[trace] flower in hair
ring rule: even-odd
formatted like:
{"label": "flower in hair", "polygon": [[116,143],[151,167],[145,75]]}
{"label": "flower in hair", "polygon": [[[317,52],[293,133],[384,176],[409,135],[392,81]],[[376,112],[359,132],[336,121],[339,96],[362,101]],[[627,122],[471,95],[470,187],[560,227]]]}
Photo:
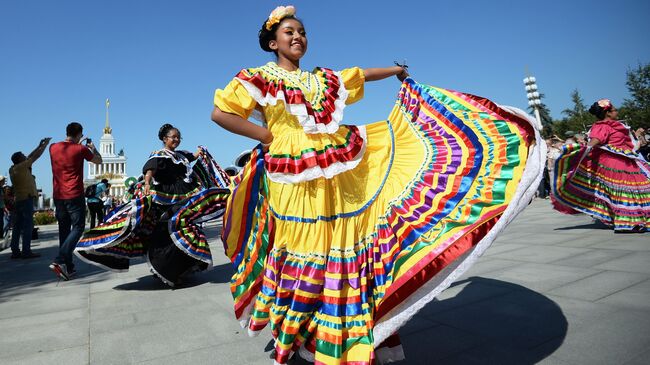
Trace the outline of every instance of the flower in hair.
{"label": "flower in hair", "polygon": [[607,110],[611,109],[612,105],[610,100],[608,99],[602,99],[597,101],[598,105],[605,110]]}
{"label": "flower in hair", "polygon": [[266,30],[271,30],[272,27],[286,17],[295,15],[295,7],[290,5],[291,6],[279,6],[274,9],[269,16],[267,22],[266,20],[265,26]]}

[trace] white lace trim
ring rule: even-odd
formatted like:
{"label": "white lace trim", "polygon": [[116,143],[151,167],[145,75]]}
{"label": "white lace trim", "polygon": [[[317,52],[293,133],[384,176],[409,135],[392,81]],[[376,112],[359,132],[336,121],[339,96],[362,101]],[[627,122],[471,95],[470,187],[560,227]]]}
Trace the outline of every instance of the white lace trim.
{"label": "white lace trim", "polygon": [[[264,96],[261,90],[248,81],[236,78],[248,92],[255,101],[261,106],[272,105],[276,105],[279,100],[283,102],[288,113],[295,116],[302,127],[305,133],[312,134],[322,133],[331,134],[336,133],[343,118],[343,111],[346,105],[345,103],[349,94],[343,82],[342,77],[339,72],[334,72],[339,81],[338,98],[334,101],[335,109],[331,114],[332,118],[329,124],[316,123],[314,117],[308,114],[305,104],[287,104],[285,95],[282,90],[278,91],[275,97],[268,93]],[[257,119],[261,115],[255,114],[252,116]]]}
{"label": "white lace trim", "polygon": [[528,158],[522,177],[511,203],[494,226],[474,248],[438,274],[418,289],[379,320],[373,331],[375,348],[407,322],[421,309],[455,281],[470,268],[492,243],[500,232],[527,206],[533,197],[542,178],[543,169],[546,161],[546,145],[539,133],[539,126],[534,119],[519,109],[505,106],[498,106],[526,120],[534,127],[536,144],[530,147]]}
{"label": "white lace trim", "polygon": [[362,147],[358,154],[351,160],[343,162],[336,162],[325,168],[321,168],[320,166],[315,166],[307,169],[298,174],[274,173],[267,172],[266,174],[270,180],[277,183],[292,184],[313,180],[322,177],[329,179],[343,172],[354,169],[359,164],[365,153],[367,142],[367,138],[365,126],[358,126],[359,134],[363,141]]}

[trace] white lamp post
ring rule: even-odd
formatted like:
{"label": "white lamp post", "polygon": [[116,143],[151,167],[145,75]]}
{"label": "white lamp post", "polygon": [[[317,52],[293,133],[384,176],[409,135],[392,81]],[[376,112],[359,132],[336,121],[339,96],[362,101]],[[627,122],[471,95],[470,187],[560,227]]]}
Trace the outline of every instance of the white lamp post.
{"label": "white lamp post", "polygon": [[533,107],[535,114],[536,119],[541,125],[542,123],[539,111],[539,107],[542,103],[541,102],[540,95],[538,91],[536,81],[536,77],[530,76],[523,79],[525,85],[525,89],[527,93],[528,102],[529,106]]}

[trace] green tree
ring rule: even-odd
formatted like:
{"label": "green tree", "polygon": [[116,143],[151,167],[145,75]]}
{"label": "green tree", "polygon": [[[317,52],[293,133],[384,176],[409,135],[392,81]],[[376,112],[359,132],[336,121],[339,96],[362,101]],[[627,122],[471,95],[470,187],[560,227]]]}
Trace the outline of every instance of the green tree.
{"label": "green tree", "polygon": [[627,79],[626,83],[632,99],[625,99],[620,108],[620,118],[625,120],[633,129],[640,127],[646,128],[646,130],[650,129],[650,64],[640,65],[635,69],[629,69],[627,72]]}
{"label": "green tree", "polygon": [[554,123],[554,131],[560,138],[568,138],[567,132],[571,131],[575,133],[586,132],[593,123],[595,122],[596,118],[588,112],[588,109],[579,93],[579,92],[576,88],[571,94],[571,99],[573,104],[573,108],[563,109],[562,114],[566,117],[561,120]]}

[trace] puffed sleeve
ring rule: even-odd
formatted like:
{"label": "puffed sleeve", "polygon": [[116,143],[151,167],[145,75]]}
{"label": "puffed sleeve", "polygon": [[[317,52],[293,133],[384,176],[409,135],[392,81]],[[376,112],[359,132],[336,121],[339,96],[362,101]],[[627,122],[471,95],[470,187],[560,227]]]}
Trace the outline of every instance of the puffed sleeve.
{"label": "puffed sleeve", "polygon": [[363,69],[356,67],[345,69],[340,72],[344,85],[349,94],[349,95],[346,101],[348,105],[356,102],[363,98],[364,94],[364,89],[365,77]]}
{"label": "puffed sleeve", "polygon": [[221,111],[237,115],[247,120],[256,105],[256,103],[245,88],[237,79],[233,79],[224,89],[216,89],[214,97],[214,105],[220,109]]}
{"label": "puffed sleeve", "polygon": [[156,171],[160,168],[159,163],[161,159],[157,158],[150,158],[150,159],[146,161],[145,165],[143,166],[142,171],[143,175],[147,175],[146,174],[148,170],[152,170],[155,175]]}
{"label": "puffed sleeve", "polygon": [[595,123],[592,127],[589,134],[590,139],[597,138],[601,144],[607,144],[609,137],[612,132],[612,128],[608,124],[604,123]]}

